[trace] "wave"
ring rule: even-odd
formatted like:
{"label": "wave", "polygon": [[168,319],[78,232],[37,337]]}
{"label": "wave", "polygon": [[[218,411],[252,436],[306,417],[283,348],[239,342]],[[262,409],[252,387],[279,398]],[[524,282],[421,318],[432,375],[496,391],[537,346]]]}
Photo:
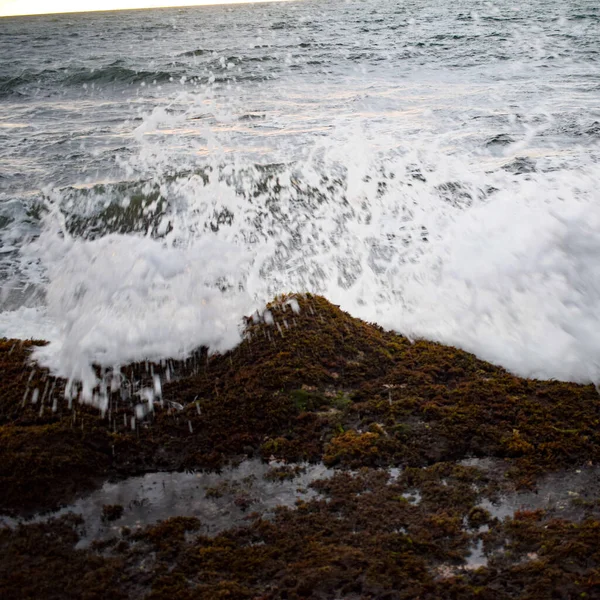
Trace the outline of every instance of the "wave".
{"label": "wave", "polygon": [[132,69],[116,64],[112,64],[105,67],[93,70],[83,69],[71,74],[65,78],[65,83],[75,85],[84,83],[88,84],[93,83],[137,83],[145,81],[149,82],[154,81],[160,82],[169,80],[174,77],[171,73],[163,71],[143,71]]}
{"label": "wave", "polygon": [[14,76],[0,76],[0,97],[9,97],[13,95],[27,95],[33,85],[37,87],[48,85],[54,86],[59,85],[66,85],[71,86],[96,83],[101,84],[130,84],[144,82],[162,82],[180,78],[182,74],[177,72],[138,70],[124,66],[118,61],[104,67],[98,68],[80,68],[76,70],[64,68],[58,69],[45,69],[38,72],[26,71]]}
{"label": "wave", "polygon": [[231,67],[239,67],[245,63],[272,61],[274,57],[270,56],[250,57],[229,56],[212,58],[206,63],[202,72],[190,72],[189,65],[182,63],[170,65],[171,70],[143,70],[131,68],[118,61],[99,68],[57,69],[49,69],[38,72],[25,72],[13,77],[0,77],[0,97],[8,97],[12,95],[28,95],[33,85],[37,88],[46,86],[50,89],[59,89],[63,86],[100,85],[128,85],[144,83],[159,83],[179,81],[183,78],[189,81],[225,83],[234,79],[240,81],[263,81],[268,75],[249,70],[241,72]]}
{"label": "wave", "polygon": [[[4,97],[8,97],[12,95],[22,95],[18,88],[32,83],[38,80],[40,76],[42,76],[44,72],[40,73],[26,72],[16,76],[0,76],[0,98]],[[56,73],[56,71],[51,71],[51,73]]]}
{"label": "wave", "polygon": [[306,162],[266,165],[210,162],[201,169],[149,176],[149,180],[58,191],[48,199],[41,235],[21,251],[25,261],[41,267],[45,278],[46,314],[58,333],[52,343],[38,351],[37,357],[56,372],[84,382],[89,398],[96,380],[91,364],[110,366],[143,359],[182,358],[201,344],[220,352],[239,342],[241,317],[261,308],[272,297],[283,292],[320,293],[355,315],[415,338],[423,337],[462,347],[523,376],[600,381],[598,254],[600,250],[600,204],[597,197],[598,165],[542,173],[531,169],[522,157],[487,174],[473,170],[463,158],[441,155],[438,149],[358,159],[351,140],[341,155],[339,141],[332,141],[326,153]]}

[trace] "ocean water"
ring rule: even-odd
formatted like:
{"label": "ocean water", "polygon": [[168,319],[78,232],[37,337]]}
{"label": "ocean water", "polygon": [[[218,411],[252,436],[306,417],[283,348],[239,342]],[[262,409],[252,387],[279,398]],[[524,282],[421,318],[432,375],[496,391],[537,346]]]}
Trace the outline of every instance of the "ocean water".
{"label": "ocean water", "polygon": [[59,374],[93,387],[92,363],[108,367],[134,360],[182,357],[201,344],[221,352],[239,343],[241,317],[259,311],[276,293],[320,293],[354,315],[408,335],[454,344],[523,376],[600,383],[600,7],[592,0],[518,2],[449,0],[376,1],[300,0],[293,2],[0,19],[0,336],[50,339],[36,357]]}

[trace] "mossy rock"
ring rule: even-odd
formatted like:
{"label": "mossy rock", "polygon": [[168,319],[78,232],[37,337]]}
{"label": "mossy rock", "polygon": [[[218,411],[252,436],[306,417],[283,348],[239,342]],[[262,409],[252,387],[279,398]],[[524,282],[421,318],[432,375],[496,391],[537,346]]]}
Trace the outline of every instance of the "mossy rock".
{"label": "mossy rock", "polygon": [[201,348],[187,361],[129,365],[120,371],[124,382],[151,380],[152,373],[178,372],[178,376],[162,382],[164,407],[157,405],[154,414],[131,430],[132,404],[116,390],[106,416],[76,402],[71,409],[64,397],[65,383],[29,361],[31,349],[38,342],[0,341],[0,435],[5,442],[0,446],[0,463],[4,485],[0,486],[0,507],[11,512],[53,507],[108,477],[121,477],[155,470],[219,468],[233,458],[256,455],[288,461],[321,460],[343,467],[374,466],[421,466],[475,456],[509,459],[509,475],[529,486],[541,472],[600,459],[600,403],[594,386],[522,379],[458,349],[422,340],[413,341],[352,317],[320,296],[281,296],[267,306],[273,319],[248,318],[243,341],[232,351],[222,355],[210,355]]}

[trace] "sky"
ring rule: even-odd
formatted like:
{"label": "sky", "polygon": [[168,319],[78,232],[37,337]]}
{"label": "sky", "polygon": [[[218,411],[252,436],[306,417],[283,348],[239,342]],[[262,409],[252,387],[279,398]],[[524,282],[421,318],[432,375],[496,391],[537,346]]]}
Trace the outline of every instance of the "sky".
{"label": "sky", "polygon": [[[230,4],[244,2],[248,0],[84,0],[0,0],[0,17],[33,14],[42,14],[104,10],[135,9],[145,8],[168,7],[190,6],[212,4]],[[262,1],[272,1],[270,0],[258,0]]]}

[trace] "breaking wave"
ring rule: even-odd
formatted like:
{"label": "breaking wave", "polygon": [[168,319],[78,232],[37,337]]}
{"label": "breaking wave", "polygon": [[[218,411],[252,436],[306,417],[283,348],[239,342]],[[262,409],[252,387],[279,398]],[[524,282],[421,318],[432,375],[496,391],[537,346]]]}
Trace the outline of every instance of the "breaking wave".
{"label": "breaking wave", "polygon": [[324,140],[320,153],[305,162],[266,166],[216,162],[192,171],[88,189],[55,191],[46,198],[42,234],[21,251],[25,266],[38,268],[45,292],[44,318],[55,323],[53,343],[37,351],[38,358],[62,375],[87,382],[88,393],[95,384],[91,364],[110,366],[137,360],[185,356],[200,344],[221,352],[239,342],[241,317],[260,309],[275,295],[289,292],[322,294],[349,312],[415,338],[424,337],[461,347],[524,376],[598,382],[600,374],[600,238],[599,165],[593,161],[546,172],[524,169],[482,170],[473,156],[442,154],[430,147],[406,147],[389,154],[359,155],[352,137],[341,147],[338,140]]}

